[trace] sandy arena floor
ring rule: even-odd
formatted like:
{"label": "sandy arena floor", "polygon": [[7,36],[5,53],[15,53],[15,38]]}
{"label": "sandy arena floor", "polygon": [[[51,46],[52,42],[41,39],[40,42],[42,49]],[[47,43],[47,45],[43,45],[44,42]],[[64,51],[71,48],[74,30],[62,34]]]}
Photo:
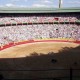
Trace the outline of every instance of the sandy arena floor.
{"label": "sandy arena floor", "polygon": [[55,53],[56,53],[64,47],[76,47],[80,44],[71,43],[61,42],[63,43],[59,42],[37,42],[39,43],[34,43],[24,44],[12,47],[4,50],[0,51],[0,58],[12,58],[23,57],[28,56],[32,53],[35,52],[40,53],[44,53],[45,54],[52,51]]}

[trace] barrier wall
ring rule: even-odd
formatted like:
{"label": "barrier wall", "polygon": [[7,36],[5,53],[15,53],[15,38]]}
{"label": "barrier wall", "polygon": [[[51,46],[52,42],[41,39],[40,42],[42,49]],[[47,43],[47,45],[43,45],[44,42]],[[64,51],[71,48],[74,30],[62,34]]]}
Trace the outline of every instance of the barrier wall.
{"label": "barrier wall", "polygon": [[10,43],[3,46],[0,46],[0,51],[11,47],[23,44],[26,44],[39,42],[68,42],[80,44],[80,41],[76,41],[71,39],[53,39],[55,40],[51,39],[37,39],[33,40],[29,40],[25,41],[17,42]]}

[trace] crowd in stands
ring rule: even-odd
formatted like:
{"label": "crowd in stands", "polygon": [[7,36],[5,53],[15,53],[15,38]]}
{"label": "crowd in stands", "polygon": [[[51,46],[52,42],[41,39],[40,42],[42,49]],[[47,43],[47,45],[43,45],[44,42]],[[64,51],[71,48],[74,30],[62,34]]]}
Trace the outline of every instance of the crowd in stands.
{"label": "crowd in stands", "polygon": [[40,39],[49,38],[73,38],[75,40],[80,40],[80,25],[72,24],[37,24],[33,25],[24,25],[10,26],[0,27],[0,45],[4,45],[12,42],[16,42],[28,40]]}
{"label": "crowd in stands", "polygon": [[74,15],[76,14],[68,15],[64,15],[60,14],[62,15],[58,14],[60,15],[55,16],[57,15],[42,15],[44,16],[37,15],[39,16],[31,15],[33,16],[27,15],[15,15],[17,16],[13,15],[8,15],[2,16],[1,14],[0,19],[0,24],[7,24],[20,23],[35,23],[39,22],[37,23],[51,22],[57,22],[55,21],[64,22],[75,22],[79,20],[80,19],[80,15]]}

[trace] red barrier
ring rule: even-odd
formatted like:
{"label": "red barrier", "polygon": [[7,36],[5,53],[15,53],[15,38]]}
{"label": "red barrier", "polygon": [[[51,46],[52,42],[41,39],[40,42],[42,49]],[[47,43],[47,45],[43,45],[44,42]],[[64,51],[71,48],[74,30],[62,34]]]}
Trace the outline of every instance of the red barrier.
{"label": "red barrier", "polygon": [[74,41],[74,43],[76,43],[80,44],[80,41]]}
{"label": "red barrier", "polygon": [[0,51],[14,46],[18,45],[31,43],[40,42],[71,42],[75,43],[80,44],[80,41],[74,41],[62,40],[41,40],[37,41],[31,40],[27,40],[29,41],[19,42],[13,43],[15,42],[7,44],[1,47],[0,45]]}

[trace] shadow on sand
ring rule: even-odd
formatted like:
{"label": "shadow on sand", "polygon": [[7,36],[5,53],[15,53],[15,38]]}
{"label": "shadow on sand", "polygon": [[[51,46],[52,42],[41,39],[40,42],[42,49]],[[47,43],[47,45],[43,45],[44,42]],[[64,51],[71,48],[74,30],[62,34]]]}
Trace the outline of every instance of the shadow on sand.
{"label": "shadow on sand", "polygon": [[73,70],[73,76],[80,76],[80,46],[79,46],[75,48],[68,48],[66,47],[59,51],[59,53],[50,52],[47,54],[33,52],[31,55],[32,56],[28,56],[21,58],[3,58],[1,59],[0,57],[0,68],[1,80],[4,76],[4,79],[25,79],[29,80],[30,79],[37,80],[41,79],[41,80],[43,79],[48,80],[46,79],[55,80],[61,80],[59,79],[51,79],[54,78],[65,77],[69,77],[70,75],[70,71],[69,69],[71,68],[76,70]]}

